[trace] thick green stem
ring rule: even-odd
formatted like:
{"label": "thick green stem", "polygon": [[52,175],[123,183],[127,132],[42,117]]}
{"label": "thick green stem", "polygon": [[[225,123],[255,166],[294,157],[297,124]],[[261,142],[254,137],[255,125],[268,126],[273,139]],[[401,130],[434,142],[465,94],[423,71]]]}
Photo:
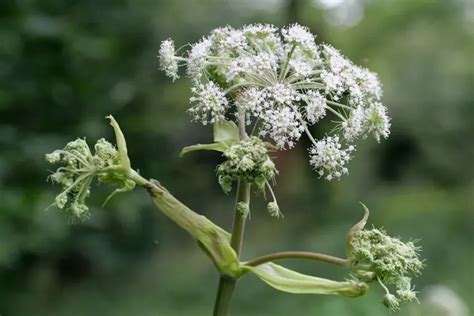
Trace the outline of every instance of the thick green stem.
{"label": "thick green stem", "polygon": [[[235,251],[238,258],[240,255],[245,228],[246,214],[241,214],[237,209],[237,204],[241,202],[249,204],[250,198],[250,184],[244,181],[240,181],[238,185],[238,189],[236,203],[234,219],[232,231],[231,242],[230,241],[231,246]],[[223,275],[220,278],[218,291],[215,304],[213,316],[225,316],[229,315],[230,302],[238,279]]]}
{"label": "thick green stem", "polygon": [[237,280],[233,278],[229,278],[225,276],[220,276],[218,291],[215,303],[213,315],[216,316],[227,316],[229,312],[231,299],[232,299],[233,293],[236,286],[236,282]]}

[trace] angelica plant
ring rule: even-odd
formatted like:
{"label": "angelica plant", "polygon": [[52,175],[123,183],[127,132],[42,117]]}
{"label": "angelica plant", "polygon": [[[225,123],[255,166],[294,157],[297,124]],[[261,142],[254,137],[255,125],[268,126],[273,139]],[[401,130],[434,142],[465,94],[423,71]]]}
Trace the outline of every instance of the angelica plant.
{"label": "angelica plant", "polygon": [[[217,180],[225,194],[230,194],[235,188],[237,197],[232,228],[229,232],[190,209],[177,199],[159,181],[147,179],[134,170],[128,157],[125,138],[118,124],[112,116],[108,117],[116,135],[116,147],[102,138],[96,142],[93,154],[86,141],[81,139],[68,143],[65,148],[46,155],[48,162],[63,164],[50,177],[51,181],[62,185],[63,190],[57,195],[53,205],[69,213],[73,218],[86,219],[89,213],[86,201],[92,181],[119,186],[112,194],[129,191],[137,185],[145,188],[156,206],[190,235],[210,258],[221,275],[213,315],[218,316],[228,315],[232,296],[238,279],[246,274],[253,274],[272,287],[288,293],[337,295],[356,297],[363,295],[372,283],[380,285],[385,292],[381,301],[392,310],[398,309],[401,302],[416,300],[416,293],[412,284],[412,275],[420,274],[423,264],[418,255],[419,247],[413,242],[405,242],[389,236],[381,229],[364,230],[369,213],[366,207],[363,219],[349,230],[346,239],[346,259],[314,252],[287,251],[270,254],[241,262],[242,242],[246,222],[251,211],[250,200],[252,190],[268,200],[267,211],[271,217],[284,217],[273,190],[278,171],[270,153],[280,150],[290,150],[305,134],[312,144],[308,149],[310,164],[320,179],[337,180],[348,173],[348,165],[356,150],[357,140],[372,135],[378,141],[389,136],[390,122],[386,106],[381,103],[382,91],[381,84],[376,74],[353,63],[330,45],[316,43],[314,35],[305,27],[295,24],[279,30],[271,25],[254,24],[235,29],[230,27],[218,28],[178,55],[172,39],[163,40],[159,53],[160,68],[174,81],[181,77],[180,67],[184,67],[186,75],[191,81],[190,106],[187,111],[195,122],[212,126],[214,143],[187,146],[181,151],[180,156],[199,150],[211,150],[220,152],[224,160],[216,169]],[[348,270],[347,279],[338,281],[299,273],[274,263],[284,259],[301,259],[318,261],[339,266]],[[318,138],[309,129],[323,120],[333,123],[333,129]]]}

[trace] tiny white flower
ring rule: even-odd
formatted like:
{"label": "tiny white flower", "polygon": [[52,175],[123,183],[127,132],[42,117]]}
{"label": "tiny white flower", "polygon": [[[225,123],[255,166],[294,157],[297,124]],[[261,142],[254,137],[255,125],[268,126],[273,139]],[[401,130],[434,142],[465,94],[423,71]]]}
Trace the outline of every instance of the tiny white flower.
{"label": "tiny white flower", "polygon": [[306,119],[310,124],[314,124],[324,117],[326,114],[326,99],[317,91],[311,90],[306,93],[305,98],[306,105],[305,108]]}
{"label": "tiny white flower", "polygon": [[379,142],[381,137],[386,139],[390,134],[390,119],[387,114],[387,110],[385,106],[379,102],[374,102],[365,110],[365,114],[367,118],[368,129],[372,132],[376,140]]}
{"label": "tiny white flower", "polygon": [[281,30],[283,37],[287,43],[296,44],[300,45],[306,49],[316,49],[315,39],[314,41],[315,36],[311,33],[307,27],[302,26],[298,24],[294,24]]}
{"label": "tiny white flower", "polygon": [[351,152],[355,150],[353,146],[343,149],[338,136],[327,136],[327,137],[315,143],[310,149],[310,163],[320,176],[324,176],[328,180],[337,179],[342,175],[348,172],[346,165],[351,160]]}
{"label": "tiny white flower", "polygon": [[208,38],[203,38],[199,43],[194,44],[189,52],[187,66],[187,72],[190,77],[195,80],[199,80],[203,73],[207,65],[206,60],[211,48],[211,42]]}
{"label": "tiny white flower", "polygon": [[301,117],[300,113],[287,106],[277,110],[269,110],[262,115],[263,122],[260,134],[262,136],[267,136],[274,140],[278,148],[282,149],[294,147],[295,142],[300,138],[304,128],[300,122]]}
{"label": "tiny white flower", "polygon": [[160,64],[160,68],[165,71],[165,73],[168,77],[172,78],[173,81],[179,78],[178,71],[178,61],[175,55],[175,48],[173,40],[167,39],[161,43],[159,52]]}
{"label": "tiny white flower", "polygon": [[344,138],[349,142],[353,142],[356,139],[363,134],[365,126],[366,120],[366,113],[363,108],[359,107],[351,111],[349,118],[341,123]]}
{"label": "tiny white flower", "polygon": [[266,100],[266,92],[260,89],[256,88],[250,88],[242,91],[237,95],[235,99],[235,103],[239,111],[243,111],[248,113],[256,117],[260,117],[266,109],[269,104]]}
{"label": "tiny white flower", "polygon": [[268,95],[278,104],[285,105],[292,105],[296,101],[301,101],[301,96],[298,91],[289,85],[278,83],[274,85],[267,88]]}
{"label": "tiny white flower", "polygon": [[209,123],[213,123],[224,120],[225,118],[226,107],[228,106],[228,101],[223,91],[212,81],[210,81],[206,84],[201,84],[193,88],[192,91],[194,95],[190,98],[190,102],[196,104],[187,111],[193,116],[193,120],[202,122],[205,125]]}

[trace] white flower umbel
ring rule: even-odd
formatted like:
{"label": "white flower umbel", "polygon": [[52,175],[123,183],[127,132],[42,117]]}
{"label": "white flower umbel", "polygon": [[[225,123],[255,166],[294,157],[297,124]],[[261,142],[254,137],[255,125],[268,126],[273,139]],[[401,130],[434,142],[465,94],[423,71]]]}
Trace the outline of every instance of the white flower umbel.
{"label": "white flower umbel", "polygon": [[368,130],[372,132],[376,140],[379,142],[381,137],[385,138],[385,139],[389,137],[390,131],[390,119],[387,114],[387,109],[384,105],[379,102],[373,102],[365,111],[365,116],[367,119]]}
{"label": "white flower umbel", "polygon": [[365,123],[366,118],[364,109],[360,107],[355,108],[357,109],[352,110],[350,116],[345,120],[341,122],[341,124],[343,131],[343,135],[345,139],[349,142],[351,142],[358,138],[364,131],[365,126],[366,122]]}
{"label": "white flower umbel", "polygon": [[178,71],[178,60],[175,55],[175,48],[174,43],[171,39],[167,39],[161,43],[159,54],[160,62],[160,68],[165,71],[166,75],[171,78],[173,81],[179,78]]}
{"label": "white flower umbel", "polygon": [[306,120],[311,124],[314,124],[324,117],[326,114],[326,101],[324,97],[317,91],[310,90],[306,93],[305,98],[306,105],[304,108],[306,116]]}
{"label": "white flower umbel", "polygon": [[224,115],[226,111],[226,107],[228,106],[228,101],[226,98],[224,92],[213,82],[211,81],[206,84],[200,84],[197,86],[193,87],[192,91],[194,95],[190,98],[190,102],[196,104],[188,110],[192,115],[194,120],[202,122],[205,126],[208,123],[213,123],[225,120]]}
{"label": "white flower umbel", "polygon": [[[253,134],[268,138],[281,150],[294,147],[303,133],[307,133],[313,145],[311,152],[323,144],[333,144],[336,139],[340,147],[334,147],[346,155],[325,157],[329,159],[340,159],[335,164],[345,167],[327,168],[329,162],[316,162],[311,154],[312,164],[318,172],[323,171],[326,179],[338,178],[347,171],[346,165],[352,143],[372,132],[376,140],[388,137],[390,122],[385,106],[380,103],[382,89],[378,76],[365,68],[356,65],[330,45],[316,43],[316,38],[307,27],[295,24],[279,29],[272,25],[254,24],[237,29],[228,26],[216,29],[196,43],[181,57],[175,56],[174,46],[171,40],[164,41],[160,50],[161,67],[173,79],[177,78],[176,65],[185,65],[193,84],[192,91],[194,95],[191,99],[193,106],[188,112],[193,116],[193,120],[206,124],[217,122],[226,118],[244,119],[247,125],[253,124]],[[319,141],[310,134],[308,127],[317,123],[324,119],[338,124],[332,130],[330,138]]]}
{"label": "white flower umbel", "polygon": [[351,152],[355,150],[354,146],[351,145],[343,149],[338,136],[327,136],[327,137],[315,143],[310,149],[310,163],[319,175],[319,176],[324,177],[328,180],[337,179],[342,175],[349,173],[346,165],[351,158]]}
{"label": "white flower umbel", "polygon": [[289,107],[285,106],[280,109],[267,111],[263,117],[263,123],[260,132],[260,136],[267,136],[267,135],[275,141],[278,148],[283,149],[287,146],[290,148],[294,147],[295,141],[299,139],[301,135],[304,131],[304,127],[300,124],[301,115],[299,112],[295,111]]}

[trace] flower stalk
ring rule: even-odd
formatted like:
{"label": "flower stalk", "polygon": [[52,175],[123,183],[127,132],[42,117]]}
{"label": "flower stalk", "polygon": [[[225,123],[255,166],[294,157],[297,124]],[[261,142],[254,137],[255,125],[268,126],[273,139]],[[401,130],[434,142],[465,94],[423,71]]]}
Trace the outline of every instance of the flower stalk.
{"label": "flower stalk", "polygon": [[[230,244],[235,251],[238,259],[240,257],[245,229],[246,215],[237,210],[238,203],[244,203],[248,205],[250,201],[250,184],[244,181],[240,181],[238,185],[236,204],[234,215],[234,219]],[[237,282],[237,278],[230,277],[227,275],[220,275],[218,290],[216,298],[213,315],[216,316],[227,316],[229,313],[230,305]]]}

